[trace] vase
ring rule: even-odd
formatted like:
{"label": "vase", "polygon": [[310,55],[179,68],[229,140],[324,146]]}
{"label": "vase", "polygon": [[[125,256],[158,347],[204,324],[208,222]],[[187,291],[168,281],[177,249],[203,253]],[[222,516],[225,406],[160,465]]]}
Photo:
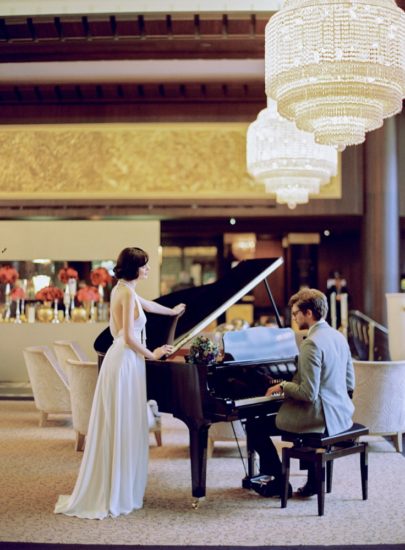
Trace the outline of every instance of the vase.
{"label": "vase", "polygon": [[80,306],[81,307],[74,307],[72,311],[71,312],[71,318],[73,322],[86,322],[88,318],[88,315],[86,310],[84,307]]}
{"label": "vase", "polygon": [[37,319],[41,322],[51,322],[53,318],[54,315],[51,302],[46,301],[38,307],[37,312]]}

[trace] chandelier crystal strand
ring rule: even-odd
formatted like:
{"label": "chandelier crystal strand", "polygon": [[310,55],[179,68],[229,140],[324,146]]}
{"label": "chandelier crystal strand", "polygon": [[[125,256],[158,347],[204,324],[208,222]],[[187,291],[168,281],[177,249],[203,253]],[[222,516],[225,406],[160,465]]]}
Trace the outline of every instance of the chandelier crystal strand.
{"label": "chandelier crystal strand", "polygon": [[298,204],[308,203],[309,194],[317,194],[320,190],[320,186],[326,184],[337,172],[338,155],[335,148],[315,143],[314,135],[297,129],[294,123],[282,118],[278,113],[276,103],[268,98],[267,108],[261,111],[255,121],[250,124],[247,133],[247,168],[250,175],[256,180],[265,185],[266,191],[276,195],[276,201],[293,208]]}
{"label": "chandelier crystal strand", "polygon": [[347,146],[362,143],[365,139],[365,133],[381,126],[384,119],[402,111],[402,101],[405,96],[405,14],[393,0],[354,0],[350,2],[335,0],[285,0],[283,8],[272,17],[266,26],[265,37],[265,72],[266,94],[277,101],[278,112],[284,117],[295,121],[298,128],[314,133],[316,142],[334,146],[341,151]]}

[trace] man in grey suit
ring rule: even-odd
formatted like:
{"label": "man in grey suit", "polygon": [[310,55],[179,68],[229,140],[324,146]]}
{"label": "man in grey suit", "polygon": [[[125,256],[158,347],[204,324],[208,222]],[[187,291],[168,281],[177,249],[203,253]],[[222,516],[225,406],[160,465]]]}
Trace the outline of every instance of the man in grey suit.
{"label": "man in grey suit", "polygon": [[[308,336],[301,344],[298,359],[297,371],[291,382],[283,382],[269,388],[266,395],[283,392],[285,399],[277,414],[247,423],[247,429],[251,446],[258,452],[260,459],[260,474],[270,475],[273,479],[264,484],[253,484],[254,489],[264,496],[279,496],[281,487],[281,463],[270,436],[280,434],[280,430],[297,433],[317,432],[333,435],[349,429],[352,425],[352,418],[354,407],[350,397],[354,389],[354,371],[349,346],[344,336],[325,321],[328,309],[327,297],[317,289],[303,289],[291,297],[289,305],[299,330],[308,329]],[[316,493],[315,484],[315,471],[309,468],[307,484],[298,490],[298,495],[304,497],[311,496]],[[292,494],[291,486],[288,494]]]}

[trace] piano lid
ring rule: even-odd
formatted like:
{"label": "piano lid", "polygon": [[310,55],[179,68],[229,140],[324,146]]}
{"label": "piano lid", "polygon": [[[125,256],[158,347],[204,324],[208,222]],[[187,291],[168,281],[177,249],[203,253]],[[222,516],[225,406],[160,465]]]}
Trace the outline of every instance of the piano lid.
{"label": "piano lid", "polygon": [[[262,259],[244,260],[240,262],[224,276],[213,283],[182,290],[158,297],[156,302],[171,308],[180,303],[185,303],[187,307],[185,313],[178,319],[174,339],[175,351],[179,349],[216,319],[251,290],[264,280],[279,267],[283,264],[283,258],[276,259]],[[168,341],[168,333],[172,330],[174,318],[147,312],[146,336],[148,349],[152,350]],[[113,340],[108,326],[97,338],[94,344],[95,350],[99,353],[106,353]]]}
{"label": "piano lid", "polygon": [[[197,335],[213,321],[217,319],[228,309],[268,277],[284,263],[282,257],[275,259],[264,259],[244,260],[240,262],[223,277],[216,282],[170,294],[157,300],[165,305],[169,305],[167,302],[170,296],[171,307],[180,302],[186,303],[187,307],[184,315],[179,318],[174,345],[176,351]],[[150,334],[150,328],[147,324],[147,333]],[[175,303],[172,302],[175,297]]]}

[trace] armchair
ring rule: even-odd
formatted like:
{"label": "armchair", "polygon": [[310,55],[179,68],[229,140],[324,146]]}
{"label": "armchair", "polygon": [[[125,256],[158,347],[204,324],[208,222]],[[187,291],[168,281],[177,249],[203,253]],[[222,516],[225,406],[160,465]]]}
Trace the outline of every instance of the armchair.
{"label": "armchair", "polygon": [[[98,375],[98,366],[97,362],[79,360],[77,359],[67,359],[67,365],[69,370],[70,396],[72,408],[72,415],[73,427],[76,433],[75,450],[80,451],[84,450],[85,439],[88,429],[91,411]],[[161,430],[161,416],[155,401],[148,401],[148,413],[149,431],[154,433],[158,447],[162,445]]]}
{"label": "armchair", "polygon": [[35,405],[40,412],[39,426],[45,426],[49,414],[58,413],[71,413],[71,408],[69,387],[68,380],[64,372],[59,365],[51,349],[47,346],[38,346],[36,347],[28,347],[23,350],[24,358],[33,392]]}
{"label": "armchair", "polygon": [[72,410],[72,417],[73,427],[76,433],[75,450],[80,451],[84,450],[85,435],[87,434],[92,404],[98,376],[97,362],[85,361],[77,359],[67,359],[67,364],[69,371],[70,391],[70,395]]}
{"label": "armchair", "polygon": [[370,435],[391,436],[395,447],[398,452],[402,452],[402,436],[405,431],[405,361],[361,361],[353,360],[355,370],[356,382],[353,398],[355,409],[353,421],[368,426]]}
{"label": "armchair", "polygon": [[82,361],[89,361],[89,359],[78,343],[74,341],[62,340],[58,340],[53,343],[53,347],[57,358],[60,365],[69,380],[69,375],[70,367],[66,360],[70,359]]}

